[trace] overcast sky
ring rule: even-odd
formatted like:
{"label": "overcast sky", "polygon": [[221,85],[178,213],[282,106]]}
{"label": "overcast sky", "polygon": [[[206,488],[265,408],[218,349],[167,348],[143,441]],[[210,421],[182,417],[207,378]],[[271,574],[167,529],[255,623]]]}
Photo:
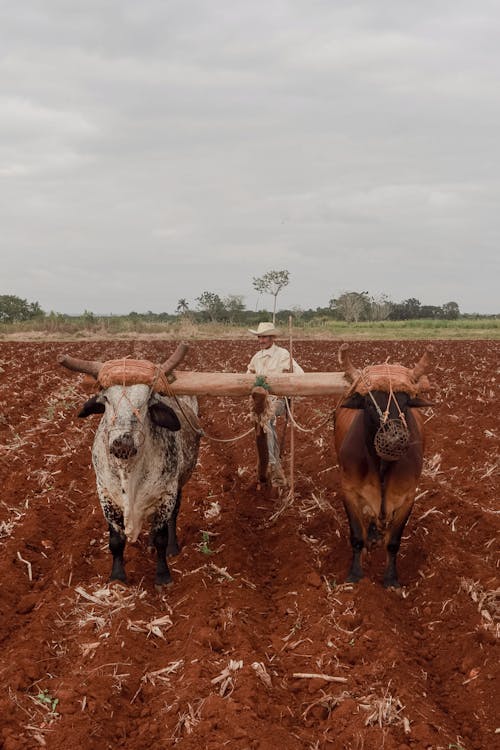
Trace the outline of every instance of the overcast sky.
{"label": "overcast sky", "polygon": [[278,299],[278,307],[319,307],[344,291],[385,293],[396,302],[415,296],[425,305],[456,301],[463,312],[500,313],[498,242],[500,226],[500,3],[492,0],[158,0],[0,0],[0,248],[2,253],[0,292],[38,301],[45,311],[111,313],[174,311],[181,296],[193,306],[202,291],[244,295],[246,307],[271,306],[271,298],[259,299],[251,280],[271,269],[289,269],[291,283]]}

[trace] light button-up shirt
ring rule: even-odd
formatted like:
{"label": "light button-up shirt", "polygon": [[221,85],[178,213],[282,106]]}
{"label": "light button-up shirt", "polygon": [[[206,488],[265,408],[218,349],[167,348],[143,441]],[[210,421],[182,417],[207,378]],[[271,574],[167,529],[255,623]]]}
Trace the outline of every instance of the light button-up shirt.
{"label": "light button-up shirt", "polygon": [[[290,371],[290,353],[285,349],[274,344],[266,349],[260,350],[253,356],[248,365],[247,372],[265,376],[272,373],[277,374]],[[293,372],[297,374],[303,374],[304,371],[297,362],[293,359]]]}

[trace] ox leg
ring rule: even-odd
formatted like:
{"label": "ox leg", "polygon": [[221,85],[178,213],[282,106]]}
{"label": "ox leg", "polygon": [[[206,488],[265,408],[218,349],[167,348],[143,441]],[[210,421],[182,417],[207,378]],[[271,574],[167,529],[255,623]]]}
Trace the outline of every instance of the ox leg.
{"label": "ox leg", "polygon": [[167,563],[167,551],[169,547],[169,531],[172,527],[175,531],[176,518],[176,508],[178,510],[180,502],[180,490],[174,497],[168,496],[165,497],[161,506],[157,511],[153,519],[152,525],[151,540],[156,550],[157,556],[157,564],[155,580],[156,587],[160,588],[169,584],[173,581]]}
{"label": "ox leg", "polygon": [[390,535],[386,546],[387,556],[387,563],[383,579],[383,584],[385,588],[401,588],[397,572],[396,559],[400,546],[402,534],[410,514],[411,507],[401,521],[391,529]]}
{"label": "ox leg", "polygon": [[176,556],[180,550],[177,537],[177,532],[176,528],[178,512],[180,507],[182,491],[179,489],[174,507],[171,515],[167,523],[168,533],[168,537],[166,553],[167,557]]}
{"label": "ox leg", "polygon": [[155,579],[155,586],[159,588],[169,584],[173,581],[172,580],[166,557],[168,541],[168,522],[163,525],[153,529],[152,536],[152,540],[157,553],[157,565]]}
{"label": "ox leg", "polygon": [[123,582],[127,581],[124,565],[124,552],[126,541],[124,534],[116,529],[111,523],[108,523],[109,533],[109,548],[112,554],[113,558],[112,568],[110,576],[110,581],[118,580]]}
{"label": "ox leg", "polygon": [[359,521],[350,509],[346,502],[344,505],[348,517],[350,529],[350,539],[353,555],[351,565],[345,582],[356,583],[362,579],[364,575],[361,563],[361,557],[364,546],[363,530]]}

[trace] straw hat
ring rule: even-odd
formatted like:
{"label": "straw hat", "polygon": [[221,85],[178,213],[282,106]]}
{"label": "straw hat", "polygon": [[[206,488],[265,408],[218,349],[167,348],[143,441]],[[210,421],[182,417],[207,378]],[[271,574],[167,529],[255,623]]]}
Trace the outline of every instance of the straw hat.
{"label": "straw hat", "polygon": [[257,330],[249,329],[249,332],[257,336],[279,336],[279,331],[275,327],[273,323],[269,322],[260,322],[258,325]]}

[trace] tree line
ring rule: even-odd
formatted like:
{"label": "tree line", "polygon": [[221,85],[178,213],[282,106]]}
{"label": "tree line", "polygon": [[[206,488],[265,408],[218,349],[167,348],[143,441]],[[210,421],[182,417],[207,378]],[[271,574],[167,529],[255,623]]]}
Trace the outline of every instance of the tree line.
{"label": "tree line", "polygon": [[[306,309],[297,307],[275,311],[275,320],[287,320],[290,314],[297,320],[309,321],[316,319],[355,322],[392,320],[437,319],[450,320],[469,316],[461,314],[457,302],[448,302],[439,306],[421,304],[418,299],[412,298],[395,303],[386,298],[373,298],[363,292],[348,292],[330,300],[328,306]],[[203,323],[212,322],[239,325],[252,325],[262,320],[269,320],[273,318],[273,311],[265,309],[257,311],[249,310],[245,307],[243,295],[230,295],[223,297],[214,292],[204,291],[194,300],[195,304],[191,306],[186,298],[179,299],[175,313],[162,312],[158,313],[132,311],[124,316],[132,321],[171,322],[181,319],[190,320],[195,323]],[[32,302],[8,295],[0,295],[0,323],[12,323],[47,318],[79,318],[89,325],[94,324],[100,316],[87,310],[80,316],[70,316],[52,312],[47,314],[42,310],[38,302]]]}
{"label": "tree line", "polygon": [[[452,320],[461,317],[459,306],[456,302],[448,302],[441,305],[423,305],[416,297],[394,303],[385,295],[378,297],[372,297],[366,292],[346,292],[337,297],[332,297],[327,306],[310,309],[295,307],[290,310],[280,310],[277,314],[277,318],[284,318],[288,313],[299,319],[308,320],[319,317],[348,322],[423,319],[443,319]],[[176,315],[188,317],[198,322],[217,322],[242,323],[255,318],[255,313],[246,309],[243,296],[233,294],[223,298],[215,292],[205,291],[194,300],[195,306],[191,308],[187,300],[183,298],[178,301]],[[268,319],[276,320],[276,307],[273,312],[263,311]]]}
{"label": "tree line", "polygon": [[[277,317],[286,321],[291,313],[297,320],[310,321],[314,319],[343,321],[347,322],[394,321],[422,319],[451,320],[470,316],[461,313],[459,306],[454,300],[437,305],[422,304],[416,297],[396,302],[384,294],[374,296],[365,291],[346,291],[330,299],[327,306],[304,310],[297,306],[289,310],[277,311],[277,300],[280,293],[290,282],[290,274],[287,269],[269,271],[259,277],[253,277],[252,284],[260,299],[265,294],[272,299],[272,310],[251,311],[246,308],[243,295],[231,294],[224,296],[209,290],[202,291],[192,305],[185,296],[179,299],[174,313],[131,312],[125,317],[131,320],[154,322],[171,322],[181,319],[189,319],[196,323],[217,322],[232,324],[251,325],[262,320],[271,319],[275,324]],[[48,317],[37,302],[29,302],[14,295],[0,295],[0,323],[10,323]],[[94,314],[86,309],[82,316],[61,316],[53,311],[48,316],[67,317],[77,317],[90,325],[97,319]]]}

